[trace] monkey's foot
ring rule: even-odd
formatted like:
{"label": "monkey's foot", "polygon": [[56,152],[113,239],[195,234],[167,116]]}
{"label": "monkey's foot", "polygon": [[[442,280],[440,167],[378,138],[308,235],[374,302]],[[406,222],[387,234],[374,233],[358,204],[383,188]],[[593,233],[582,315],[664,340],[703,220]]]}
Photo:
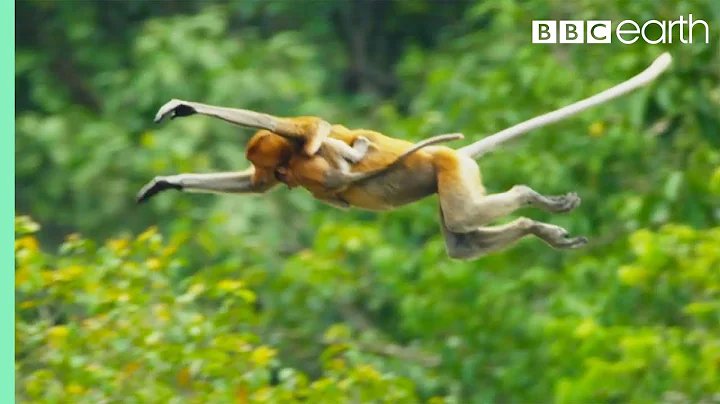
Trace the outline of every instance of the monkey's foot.
{"label": "monkey's foot", "polygon": [[358,136],[354,141],[352,145],[352,149],[354,150],[354,154],[348,154],[344,156],[347,160],[354,164],[360,163],[367,153],[368,149],[371,144],[370,140],[363,136]]}
{"label": "monkey's foot", "polygon": [[581,236],[577,237],[569,237],[569,232],[564,228],[554,225],[539,222],[535,222],[531,232],[554,248],[578,248],[586,245],[588,241],[586,237]]}
{"label": "monkey's foot", "polygon": [[168,115],[172,119],[179,117],[183,117],[193,115],[197,113],[195,109],[186,102],[181,100],[176,99],[172,99],[161,107],[158,111],[154,119],[154,123],[159,123]]}
{"label": "monkey's foot", "polygon": [[359,150],[366,150],[367,148],[371,143],[369,139],[363,136],[358,136],[353,143],[353,147],[358,149]]}
{"label": "monkey's foot", "polygon": [[182,190],[182,185],[176,184],[169,181],[164,177],[156,177],[143,187],[138,193],[136,197],[136,203],[140,204],[146,201],[161,192],[172,189],[177,190]]}
{"label": "monkey's foot", "polygon": [[573,210],[579,206],[581,202],[581,198],[574,192],[567,193],[569,194],[558,196],[545,196],[549,203],[547,204],[549,212],[556,213],[565,213],[569,212]]}

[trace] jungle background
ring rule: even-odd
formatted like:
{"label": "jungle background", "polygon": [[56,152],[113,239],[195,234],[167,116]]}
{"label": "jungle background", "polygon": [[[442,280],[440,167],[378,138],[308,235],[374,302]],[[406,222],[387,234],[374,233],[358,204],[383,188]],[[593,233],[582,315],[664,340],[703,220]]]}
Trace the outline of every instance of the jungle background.
{"label": "jungle background", "polygon": [[[627,1],[541,1],[537,0],[421,1],[29,1],[16,1],[16,390],[19,402],[138,403],[308,402],[313,403],[719,403],[720,396],[720,2],[709,0]],[[577,191],[584,203],[568,216],[527,209],[518,214],[560,225],[591,240],[587,248],[557,252],[537,240],[524,240],[511,249],[470,262],[448,260],[440,233],[434,197],[391,212],[341,211],[315,201],[304,190],[283,188],[263,196],[225,196],[164,193],[145,205],[135,206],[134,193],[155,175],[247,168],[243,149],[253,132],[199,116],[153,125],[155,111],[171,97],[245,108],[286,116],[319,115],[334,123],[377,130],[398,138],[417,140],[441,133],[464,132],[467,144],[516,123],[599,92],[640,72],[665,50],[674,55],[674,67],[650,87],[531,134],[484,157],[479,163],[490,193],[524,183],[548,195]],[[532,19],[675,20],[690,13],[710,24],[710,45],[696,27],[694,44],[669,44],[533,45],[530,36]]]}

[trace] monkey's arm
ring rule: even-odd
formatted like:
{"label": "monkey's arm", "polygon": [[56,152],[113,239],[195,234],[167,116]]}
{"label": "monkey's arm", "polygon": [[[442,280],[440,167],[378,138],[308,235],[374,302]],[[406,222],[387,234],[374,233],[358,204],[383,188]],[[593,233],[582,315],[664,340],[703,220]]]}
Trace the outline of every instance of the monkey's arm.
{"label": "monkey's arm", "polygon": [[593,96],[551,112],[536,117],[511,127],[460,149],[457,151],[476,159],[500,145],[530,131],[568,118],[580,112],[609,101],[650,83],[668,68],[672,61],[670,53],[662,53],[647,69],[626,81]]}
{"label": "monkey's arm", "polygon": [[324,155],[331,163],[340,167],[346,167],[349,171],[349,164],[357,164],[366,156],[368,149],[371,144],[369,140],[363,136],[358,136],[354,141],[351,146],[341,140],[332,138],[327,138],[322,147]]}
{"label": "monkey's arm", "polygon": [[242,172],[224,172],[200,174],[196,173],[189,173],[166,176],[157,176],[140,190],[136,198],[137,203],[142,203],[161,192],[173,189],[186,192],[213,193],[265,193],[279,183],[272,173],[252,167]]}
{"label": "monkey's arm", "polygon": [[172,99],[161,107],[153,120],[158,123],[166,117],[171,119],[198,114],[218,118],[230,123],[251,128],[265,129],[285,137],[304,139],[304,152],[311,157],[316,153],[325,139],[329,136],[332,126],[324,120],[314,117],[281,118],[271,115],[248,110],[215,106],[196,102]]}

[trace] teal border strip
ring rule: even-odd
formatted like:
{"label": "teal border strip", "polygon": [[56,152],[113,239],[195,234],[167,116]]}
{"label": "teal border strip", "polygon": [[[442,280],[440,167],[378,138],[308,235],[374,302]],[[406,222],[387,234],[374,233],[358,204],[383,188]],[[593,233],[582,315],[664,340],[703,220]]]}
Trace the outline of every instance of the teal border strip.
{"label": "teal border strip", "polygon": [[0,66],[4,85],[0,89],[0,112],[1,126],[7,128],[0,137],[0,148],[4,157],[0,158],[0,168],[2,187],[6,196],[1,198],[2,210],[8,212],[3,217],[0,226],[2,230],[0,244],[2,251],[0,255],[3,261],[13,264],[0,271],[2,278],[0,282],[4,291],[0,293],[0,312],[2,316],[0,334],[0,401],[8,403],[15,402],[15,347],[14,342],[15,324],[14,320],[15,304],[14,275],[14,232],[15,198],[14,164],[15,158],[15,73],[15,5],[13,1],[0,1],[0,14],[4,23],[0,24],[0,55],[4,61]]}

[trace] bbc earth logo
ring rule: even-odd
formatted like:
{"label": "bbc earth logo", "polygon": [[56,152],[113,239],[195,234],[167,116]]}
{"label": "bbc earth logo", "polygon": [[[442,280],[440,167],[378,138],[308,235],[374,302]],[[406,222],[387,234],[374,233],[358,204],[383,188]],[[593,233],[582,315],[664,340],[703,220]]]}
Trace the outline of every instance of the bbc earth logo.
{"label": "bbc earth logo", "polygon": [[650,44],[668,44],[674,41],[686,44],[693,43],[693,34],[695,34],[695,41],[699,39],[698,34],[703,34],[704,43],[709,43],[709,26],[704,20],[693,20],[693,15],[690,13],[686,21],[683,15],[677,20],[668,21],[650,20],[640,24],[631,20],[624,20],[617,24],[613,31],[613,22],[609,20],[563,20],[559,21],[551,20],[533,20],[532,25],[532,43],[585,43],[589,44],[604,43],[612,43],[613,35],[624,44],[632,44],[641,39]]}

